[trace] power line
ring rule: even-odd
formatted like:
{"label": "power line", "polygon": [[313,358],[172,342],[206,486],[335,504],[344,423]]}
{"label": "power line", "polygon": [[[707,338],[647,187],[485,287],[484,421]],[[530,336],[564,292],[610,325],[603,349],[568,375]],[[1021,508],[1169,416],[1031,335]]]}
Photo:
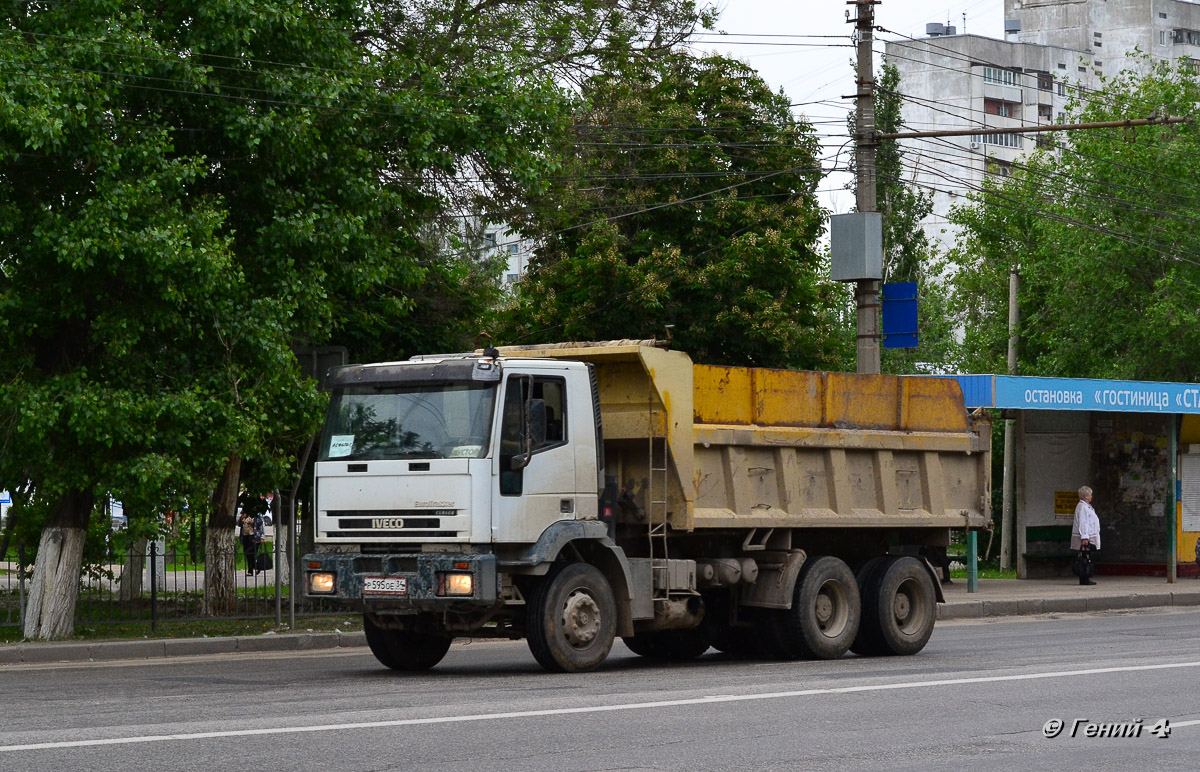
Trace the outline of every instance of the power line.
{"label": "power line", "polygon": [[[1200,262],[1191,259],[1175,251],[1164,251],[1163,247],[1174,246],[1163,242],[1135,236],[1042,207],[1037,206],[1013,197],[994,187],[990,188],[959,178],[951,176],[944,172],[931,170],[926,172],[952,183],[960,185],[989,199],[1006,204],[1008,208],[1042,216],[1069,225],[1110,237],[1127,244],[1141,247],[1171,261],[1185,262],[1200,266]],[[913,183],[919,187],[927,187],[935,192],[950,192],[919,183]],[[1131,270],[1140,271],[1136,266],[1124,266]]]}

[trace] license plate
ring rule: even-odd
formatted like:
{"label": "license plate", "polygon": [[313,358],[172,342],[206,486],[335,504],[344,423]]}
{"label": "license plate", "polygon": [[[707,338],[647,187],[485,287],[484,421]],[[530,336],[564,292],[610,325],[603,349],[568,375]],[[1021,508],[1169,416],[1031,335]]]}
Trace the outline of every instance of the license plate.
{"label": "license plate", "polygon": [[407,577],[364,577],[363,595],[407,595]]}

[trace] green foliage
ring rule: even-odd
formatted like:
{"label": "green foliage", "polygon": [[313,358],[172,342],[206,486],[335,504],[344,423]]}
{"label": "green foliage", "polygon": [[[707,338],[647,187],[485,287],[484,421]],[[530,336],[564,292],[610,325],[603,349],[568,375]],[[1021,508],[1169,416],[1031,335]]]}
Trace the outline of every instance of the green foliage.
{"label": "green foliage", "polygon": [[569,139],[571,91],[599,73],[615,73],[644,57],[667,52],[684,42],[695,28],[714,23],[714,11],[699,9],[689,0],[511,0],[466,5],[452,0],[413,3],[386,0],[373,4],[375,26],[355,35],[388,62],[388,82],[418,109],[413,117],[438,116],[454,130],[442,131],[438,122],[414,132],[403,125],[397,135],[413,145],[390,171],[405,186],[408,211],[425,222],[406,252],[420,281],[387,281],[348,308],[337,337],[360,360],[394,359],[408,353],[455,350],[471,346],[482,325],[479,320],[502,299],[498,280],[505,262],[483,258],[484,245],[470,238],[462,219],[516,223],[534,201],[558,203],[548,192],[550,177],[563,173],[559,150]]}
{"label": "green foliage", "polygon": [[[230,455],[250,459],[257,487],[265,491],[287,479],[292,457],[318,423],[325,401],[299,372],[292,345],[343,343],[357,356],[417,350],[462,337],[489,298],[490,276],[468,259],[441,259],[428,227],[455,203],[443,181],[473,165],[513,202],[537,186],[552,165],[538,139],[563,125],[563,96],[547,68],[509,68],[515,54],[472,48],[469,35],[439,49],[450,38],[375,37],[382,26],[356,3],[192,0],[170,4],[85,0],[66,4],[8,4],[0,47],[6,66],[0,96],[0,487],[27,486],[35,492],[22,522],[32,529],[59,499],[75,491],[120,497],[153,533],[166,509],[200,511]],[[426,21],[436,28],[458,4],[425,4]]]}
{"label": "green foliage", "polygon": [[[1200,150],[1200,133],[1190,124],[1081,131],[1057,138],[1063,150],[1041,149],[1004,182],[991,182],[973,204],[956,211],[951,218],[965,229],[956,254],[968,346],[980,371],[1002,367],[1007,320],[1007,272],[1013,263],[1020,267],[1020,365],[1022,374],[1191,381],[1200,376],[1200,331],[1194,321],[1200,303],[1200,187],[1194,174]],[[1104,89],[1073,105],[1072,121],[1093,122],[1191,113],[1200,99],[1200,83],[1191,69],[1146,64],[1143,76],[1129,72],[1106,82]]]}
{"label": "green foliage", "polygon": [[552,340],[672,337],[674,345],[702,362],[772,366],[842,367],[850,354],[839,318],[841,290],[826,280],[827,268],[814,248],[825,219],[814,196],[821,174],[812,127],[793,119],[786,98],[774,92],[746,65],[717,56],[698,58],[676,54],[629,64],[618,78],[599,76],[584,83],[572,141],[560,150],[563,172],[550,197],[556,205],[538,207],[517,225],[541,242],[530,271],[503,317],[500,341],[529,342]]}

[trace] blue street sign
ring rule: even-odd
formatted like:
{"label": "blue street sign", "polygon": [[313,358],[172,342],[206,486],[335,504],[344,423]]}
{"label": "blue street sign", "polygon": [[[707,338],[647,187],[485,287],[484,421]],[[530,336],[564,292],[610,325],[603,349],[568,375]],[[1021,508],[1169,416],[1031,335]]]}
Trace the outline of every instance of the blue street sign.
{"label": "blue street sign", "polygon": [[882,335],[884,348],[909,348],[918,346],[918,316],[917,283],[913,282],[883,284],[882,291]]}
{"label": "blue street sign", "polygon": [[978,407],[1176,414],[1200,414],[1200,384],[995,375],[964,375],[956,377],[962,387],[967,407]]}

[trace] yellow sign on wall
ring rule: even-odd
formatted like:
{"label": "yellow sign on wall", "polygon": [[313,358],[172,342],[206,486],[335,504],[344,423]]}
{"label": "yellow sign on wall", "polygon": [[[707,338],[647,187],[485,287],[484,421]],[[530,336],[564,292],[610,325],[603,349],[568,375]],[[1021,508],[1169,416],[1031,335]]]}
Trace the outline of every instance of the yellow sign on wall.
{"label": "yellow sign on wall", "polygon": [[1077,491],[1055,491],[1054,511],[1056,515],[1073,515],[1079,499]]}

